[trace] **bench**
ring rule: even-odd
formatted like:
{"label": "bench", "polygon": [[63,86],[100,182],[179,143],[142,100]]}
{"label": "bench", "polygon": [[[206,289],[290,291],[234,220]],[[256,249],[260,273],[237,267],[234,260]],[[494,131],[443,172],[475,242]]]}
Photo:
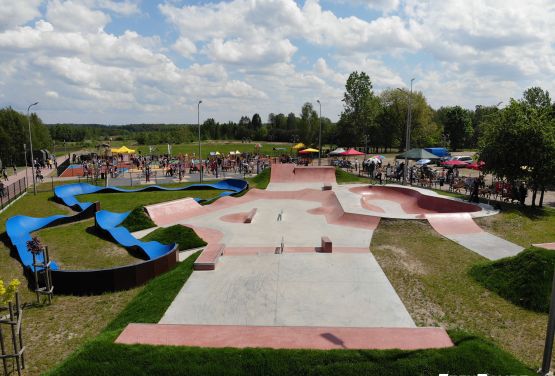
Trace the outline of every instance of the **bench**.
{"label": "bench", "polygon": [[250,210],[246,217],[244,221],[244,223],[248,223],[246,224],[252,223],[252,221],[257,211],[257,208],[252,208],[254,209]]}
{"label": "bench", "polygon": [[327,191],[332,190],[332,186],[329,184],[324,184],[322,188],[323,191]]}
{"label": "bench", "polygon": [[323,236],[322,238],[321,236],[321,248],[320,252],[325,253],[332,253],[332,242],[327,236]]}
{"label": "bench", "polygon": [[213,245],[208,245],[197,259],[194,264],[193,269],[198,271],[205,270],[215,270],[216,265],[219,261],[219,257],[224,254],[225,244],[215,244]]}

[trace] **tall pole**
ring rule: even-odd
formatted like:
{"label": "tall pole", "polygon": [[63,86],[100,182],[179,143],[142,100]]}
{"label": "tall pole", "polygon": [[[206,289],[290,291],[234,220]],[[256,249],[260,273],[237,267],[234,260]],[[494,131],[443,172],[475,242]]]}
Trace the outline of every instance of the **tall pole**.
{"label": "tall pole", "polygon": [[[25,183],[25,187],[28,187],[29,184],[28,173],[27,155],[26,144],[23,144],[24,149],[24,153],[25,169],[26,178]],[[27,192],[27,189],[26,190]]]}
{"label": "tall pole", "polygon": [[404,167],[403,176],[403,184],[405,184],[409,178],[408,159],[408,153],[410,149],[411,128],[412,106],[412,94],[414,77],[411,80],[409,99],[408,103],[409,105],[407,111],[406,139]]}
{"label": "tall pole", "polygon": [[321,144],[322,130],[321,109],[321,103],[319,99],[318,98],[317,102],[319,105],[319,145],[319,149],[318,166],[322,165],[321,164],[322,142]]}
{"label": "tall pole", "polygon": [[200,118],[200,105],[202,102],[202,100],[199,100],[197,106],[197,113],[198,119],[197,117],[198,128],[199,158],[199,180],[201,184],[203,181],[203,169],[201,153],[201,139]]}
{"label": "tall pole", "polygon": [[29,137],[30,143],[31,161],[32,173],[33,187],[34,195],[36,195],[37,191],[36,192],[35,171],[34,163],[33,148],[31,131],[30,112],[30,108],[38,104],[38,102],[32,103],[34,104],[29,105],[27,111],[28,123]]}

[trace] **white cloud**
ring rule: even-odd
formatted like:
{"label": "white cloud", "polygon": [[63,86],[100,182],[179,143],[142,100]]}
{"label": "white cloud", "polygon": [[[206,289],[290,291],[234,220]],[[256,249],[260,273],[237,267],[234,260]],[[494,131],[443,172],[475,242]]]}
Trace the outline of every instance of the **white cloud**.
{"label": "white cloud", "polygon": [[100,8],[104,9],[109,10],[117,14],[124,16],[131,16],[140,13],[139,7],[137,2],[128,0],[121,1],[105,0],[98,0],[96,5]]}
{"label": "white cloud", "polygon": [[46,91],[45,95],[48,97],[54,98],[58,98],[59,96],[59,94],[55,91]]}
{"label": "white cloud", "polygon": [[39,6],[42,0],[0,0],[0,31],[9,29],[13,27],[22,25],[32,20],[40,15]]}
{"label": "white cloud", "polygon": [[101,11],[92,9],[84,3],[70,0],[50,0],[48,3],[46,17],[49,22],[52,23],[57,30],[70,31],[91,32],[95,32],[103,29],[106,24],[110,21],[110,17]]}
{"label": "white cloud", "polygon": [[188,38],[181,36],[177,40],[172,47],[183,56],[190,59],[191,58],[197,53],[197,49],[195,43],[188,39]]}

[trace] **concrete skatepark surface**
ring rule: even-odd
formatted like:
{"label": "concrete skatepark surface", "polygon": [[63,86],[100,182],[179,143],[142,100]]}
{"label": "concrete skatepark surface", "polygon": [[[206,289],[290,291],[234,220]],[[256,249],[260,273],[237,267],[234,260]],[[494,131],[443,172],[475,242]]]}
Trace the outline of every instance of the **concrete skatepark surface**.
{"label": "concrete skatepark surface", "polygon": [[270,254],[243,256],[224,256],[215,271],[194,272],[159,323],[172,324],[294,326],[367,327],[415,327],[414,323],[394,289],[374,258],[370,253],[361,254],[285,253],[280,255]]}
{"label": "concrete skatepark surface", "polygon": [[[273,165],[268,190],[251,190],[239,198],[224,197],[210,205],[202,206],[190,200],[180,200],[146,207],[158,226],[169,226],[177,223],[190,226],[211,245],[221,246],[216,257],[220,261],[214,270],[194,271],[157,325],[128,327],[117,340],[123,343],[176,344],[219,347],[342,348],[338,343],[352,343],[349,348],[411,348],[443,347],[452,345],[444,329],[436,328],[441,334],[420,335],[417,331],[431,328],[417,328],[396,292],[369,250],[371,239],[381,217],[428,220],[439,233],[488,258],[499,258],[519,251],[516,246],[481,230],[471,218],[497,213],[490,207],[471,204],[438,195],[431,191],[395,186],[337,185],[334,167],[299,167],[292,165]],[[341,342],[322,341],[324,328],[329,332],[341,331]],[[327,235],[333,244],[332,253],[320,253],[320,240]],[[386,330],[380,334],[396,339],[385,345],[376,338],[377,329]],[[299,328],[299,337],[290,342],[291,328]],[[255,213],[251,223],[243,223],[248,213]],[[394,330],[407,330],[402,337],[396,337]],[[282,244],[284,253],[276,254],[276,248]],[[331,186],[333,190],[323,190],[324,186]]]}

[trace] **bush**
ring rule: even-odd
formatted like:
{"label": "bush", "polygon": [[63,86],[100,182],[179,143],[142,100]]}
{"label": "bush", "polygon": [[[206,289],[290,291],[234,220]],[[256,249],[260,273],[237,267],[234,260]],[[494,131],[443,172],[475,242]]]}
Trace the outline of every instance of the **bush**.
{"label": "bush", "polygon": [[531,310],[542,312],[548,312],[552,281],[555,263],[555,252],[543,248],[530,247],[515,256],[476,265],[471,268],[470,273],[479,283],[515,304]]}
{"label": "bush", "polygon": [[131,232],[139,231],[157,226],[155,224],[147,214],[144,206],[139,206],[131,211],[128,217],[123,221],[121,225],[126,228]]}
{"label": "bush", "polygon": [[191,228],[181,225],[175,225],[167,228],[159,228],[147,235],[141,240],[148,241],[157,241],[164,244],[178,243],[180,251],[201,247],[206,245],[207,243],[194,232]]}

